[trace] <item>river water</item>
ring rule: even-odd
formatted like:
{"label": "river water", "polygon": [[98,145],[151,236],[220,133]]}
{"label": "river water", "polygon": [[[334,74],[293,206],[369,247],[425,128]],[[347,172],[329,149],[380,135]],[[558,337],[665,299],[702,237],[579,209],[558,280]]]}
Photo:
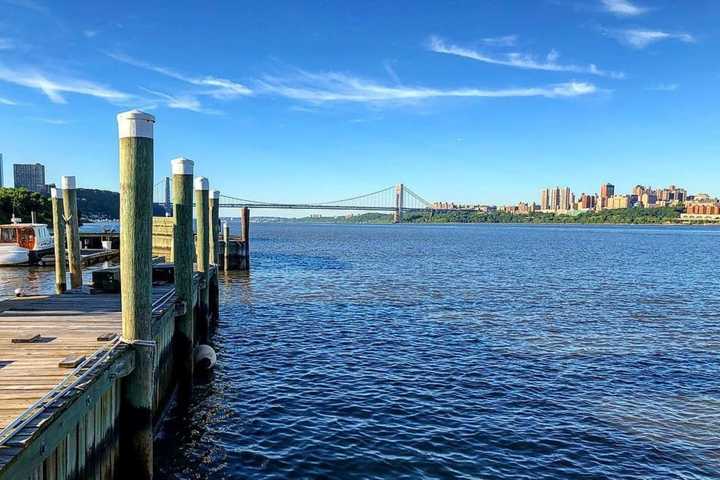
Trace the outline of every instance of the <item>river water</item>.
{"label": "river water", "polygon": [[[222,317],[213,340],[220,360],[210,378],[199,379],[195,399],[188,412],[170,414],[157,455],[159,478],[338,479],[452,479],[716,479],[720,474],[720,263],[720,229],[696,227],[463,225],[374,226],[253,224],[251,273],[220,274]],[[33,277],[32,284],[52,288],[52,271],[0,271],[5,289],[24,276]]]}

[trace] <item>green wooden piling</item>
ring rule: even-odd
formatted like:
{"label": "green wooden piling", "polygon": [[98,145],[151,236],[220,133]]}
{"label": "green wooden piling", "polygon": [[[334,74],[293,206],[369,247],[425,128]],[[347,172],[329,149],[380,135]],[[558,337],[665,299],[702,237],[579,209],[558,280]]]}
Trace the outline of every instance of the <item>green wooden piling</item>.
{"label": "green wooden piling", "polygon": [[73,289],[82,287],[81,254],[79,232],[79,224],[77,204],[76,181],[75,176],[63,176],[61,181],[63,198],[64,216],[64,220],[66,223],[67,248],[71,285]]}
{"label": "green wooden piling", "polygon": [[203,281],[203,287],[200,291],[200,306],[199,310],[200,314],[200,339],[203,343],[207,341],[208,330],[209,298],[209,279],[208,275],[209,269],[209,245],[210,241],[209,236],[209,181],[204,177],[196,177],[194,182],[195,194],[196,220],[197,224],[196,231],[197,270],[201,273]]}
{"label": "green wooden piling", "polygon": [[249,248],[249,233],[250,225],[249,227],[250,213],[248,207],[244,207],[241,212],[242,226],[242,237],[244,253],[245,263],[245,269],[249,270],[250,261]]}
{"label": "green wooden piling", "polygon": [[223,222],[223,234],[224,250],[223,267],[225,271],[229,270],[228,263],[229,265],[230,251],[230,241],[229,226],[227,222]]}
{"label": "green wooden piling", "polygon": [[192,285],[194,249],[193,216],[193,170],[194,164],[190,159],[178,158],[172,161],[173,185],[173,205],[175,228],[173,249],[174,254],[176,298],[186,306],[183,314],[176,317],[176,365],[179,384],[180,399],[187,399],[192,391],[193,369],[194,328],[193,289]]}
{"label": "green wooden piling", "polygon": [[152,334],[152,259],[151,255],[154,139],[153,134],[154,117],[138,110],[118,114],[120,173],[120,252],[122,327],[124,339],[134,345],[136,352],[136,368],[126,379],[123,387],[122,412],[121,467],[123,471],[121,477],[139,480],[151,479],[153,475],[153,448],[152,413],[154,390],[154,358],[155,350]]}
{"label": "green wooden piling", "polygon": [[66,282],[66,268],[65,235],[65,229],[63,217],[63,212],[62,191],[53,187],[51,190],[51,196],[53,220],[54,260],[55,258],[55,289],[57,294],[65,293],[67,287]]}
{"label": "green wooden piling", "polygon": [[219,261],[219,255],[218,246],[220,230],[219,215],[219,201],[220,193],[218,190],[214,190],[210,195],[209,200],[209,229],[210,233],[209,254],[209,260],[211,264],[218,265]]}

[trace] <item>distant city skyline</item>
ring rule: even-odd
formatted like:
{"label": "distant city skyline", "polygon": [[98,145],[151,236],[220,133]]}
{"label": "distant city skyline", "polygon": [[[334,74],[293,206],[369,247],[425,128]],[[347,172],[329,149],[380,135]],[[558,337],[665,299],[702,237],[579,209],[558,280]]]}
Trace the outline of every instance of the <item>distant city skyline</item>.
{"label": "distant city skyline", "polygon": [[197,174],[209,177],[211,188],[244,198],[268,201],[329,201],[404,183],[429,200],[505,204],[536,197],[539,186],[563,182],[577,192],[592,192],[602,182],[613,181],[621,192],[634,186],[623,181],[639,177],[651,185],[681,184],[690,191],[712,192],[720,182],[720,97],[717,93],[720,3],[715,1],[623,0],[622,10],[603,0],[461,1],[451,5],[429,1],[366,4],[342,2],[215,2],[211,8],[189,8],[173,3],[128,1],[121,10],[94,3],[0,0],[6,26],[0,34],[0,142],[4,155],[6,180],[12,163],[44,163],[48,183],[58,182],[61,175],[76,175],[79,185],[114,190],[118,182],[116,113],[138,106],[157,116],[155,182],[169,174],[170,160],[181,154],[196,161]]}

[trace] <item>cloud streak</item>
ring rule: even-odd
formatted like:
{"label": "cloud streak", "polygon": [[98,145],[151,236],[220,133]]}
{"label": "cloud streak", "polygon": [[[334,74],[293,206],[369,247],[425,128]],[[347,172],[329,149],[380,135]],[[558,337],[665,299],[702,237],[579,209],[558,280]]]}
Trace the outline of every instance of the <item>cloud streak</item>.
{"label": "cloud streak", "polygon": [[673,33],[656,30],[634,29],[617,30],[607,29],[604,32],[609,36],[617,40],[621,43],[636,49],[643,49],[655,43],[668,40],[674,40],[686,43],[694,43],[695,39],[691,34],[685,33]]}
{"label": "cloud streak", "polygon": [[44,94],[54,103],[63,104],[68,103],[63,94],[70,93],[100,98],[112,102],[125,102],[131,100],[134,96],[87,80],[56,76],[52,78],[49,74],[33,69],[15,69],[0,65],[0,81],[38,90]]}
{"label": "cloud streak", "polygon": [[594,85],[580,82],[569,82],[539,87],[496,89],[463,88],[451,89],[442,89],[422,87],[389,86],[339,73],[314,73],[299,71],[295,76],[288,78],[266,76],[258,82],[258,91],[264,94],[273,95],[316,104],[327,103],[394,103],[413,102],[436,98],[500,98],[523,97],[567,98],[597,93],[597,89]]}
{"label": "cloud streak", "polygon": [[639,16],[647,12],[648,8],[641,7],[633,3],[629,0],[601,0],[601,6],[605,11],[621,17]]}
{"label": "cloud streak", "polygon": [[650,91],[667,92],[671,92],[676,91],[679,87],[679,85],[675,83],[671,83],[673,84],[660,84],[646,88],[646,90]]}
{"label": "cloud streak", "polygon": [[147,70],[196,86],[205,88],[197,94],[207,95],[217,99],[230,99],[242,96],[248,96],[253,94],[252,90],[244,85],[227,79],[211,76],[198,76],[186,75],[169,68],[156,65],[136,59],[124,54],[118,53],[107,53],[114,60]]}
{"label": "cloud streak", "polygon": [[0,50],[11,50],[15,49],[16,45],[15,44],[11,39],[5,38],[0,38]]}
{"label": "cloud streak", "polygon": [[620,79],[625,78],[625,73],[602,70],[593,64],[585,65],[562,64],[558,62],[559,54],[554,50],[550,52],[544,60],[539,60],[529,55],[518,53],[511,53],[498,56],[492,56],[479,51],[446,43],[443,39],[433,36],[428,43],[429,50],[438,53],[458,56],[490,64],[523,69],[584,74]]}
{"label": "cloud streak", "polygon": [[[197,97],[190,95],[172,95],[157,91],[145,88],[142,89],[161,100],[163,104],[169,108],[176,109],[187,110],[199,113],[218,115],[222,112],[204,107]],[[153,100],[148,100],[153,104]]]}
{"label": "cloud streak", "polygon": [[14,106],[18,104],[14,101],[6,98],[0,97],[0,105],[10,106]]}

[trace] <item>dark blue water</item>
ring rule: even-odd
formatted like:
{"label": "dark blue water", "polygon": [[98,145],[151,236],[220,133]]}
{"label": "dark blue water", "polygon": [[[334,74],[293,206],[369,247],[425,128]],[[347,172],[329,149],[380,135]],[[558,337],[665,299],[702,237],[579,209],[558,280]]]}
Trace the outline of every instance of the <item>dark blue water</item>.
{"label": "dark blue water", "polygon": [[159,461],[160,478],[233,478],[420,479],[443,478],[566,479],[707,479],[720,477],[720,229],[671,227],[501,226],[355,226],[253,225],[252,272],[221,277],[222,317],[214,342],[220,357],[212,378],[197,387],[198,393],[189,413],[171,419]]}

